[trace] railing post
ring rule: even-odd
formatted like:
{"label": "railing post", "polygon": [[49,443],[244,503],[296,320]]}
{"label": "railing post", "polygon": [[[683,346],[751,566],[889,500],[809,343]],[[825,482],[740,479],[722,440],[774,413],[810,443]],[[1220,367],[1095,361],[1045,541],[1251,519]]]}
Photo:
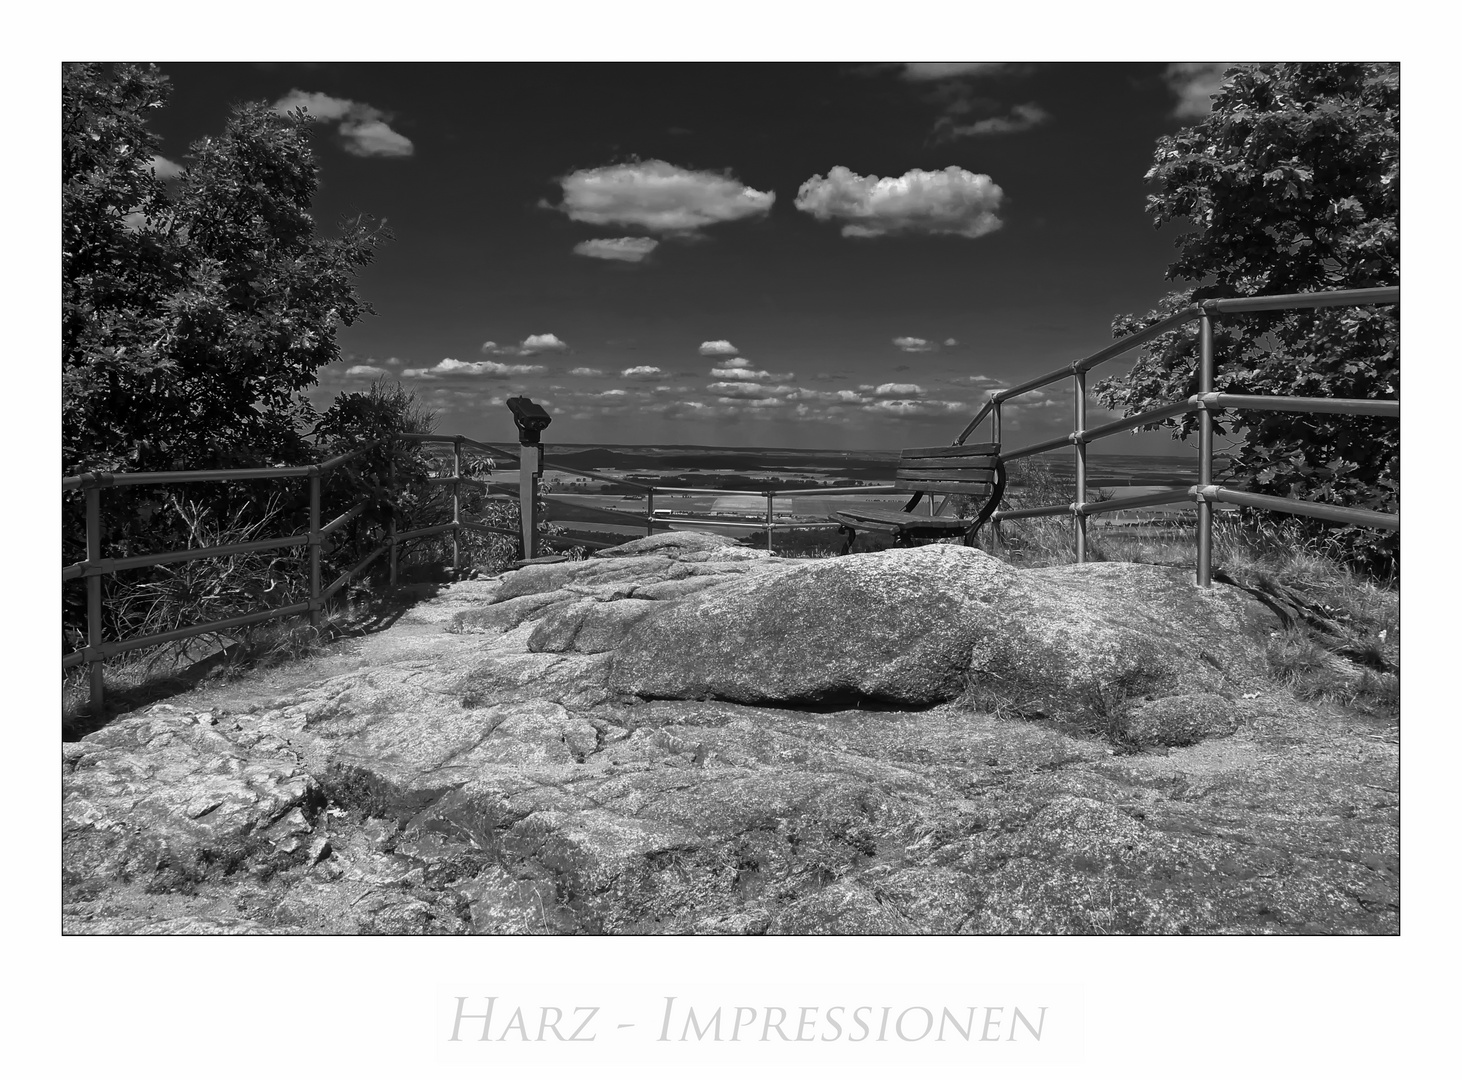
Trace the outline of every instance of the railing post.
{"label": "railing post", "polygon": [[454,576],[460,572],[460,490],[462,439],[460,434],[453,439],[453,463],[454,469],[453,498],[452,569]]}
{"label": "railing post", "polygon": [[523,559],[537,558],[536,505],[538,489],[537,481],[541,465],[541,445],[521,445],[520,450],[520,522],[522,537]]}
{"label": "railing post", "polygon": [[[1002,400],[996,399],[991,412],[991,440],[998,448],[1001,442],[1002,434],[1002,418],[1001,414]],[[1004,541],[1001,521],[997,517],[991,521],[991,548],[992,554],[1004,549]]]}
{"label": "railing post", "polygon": [[[1086,422],[1086,381],[1084,372],[1079,370],[1074,373],[1073,398],[1074,402],[1075,466],[1075,507],[1086,502],[1087,449],[1083,434]],[[1082,510],[1074,509],[1075,554],[1078,565],[1087,561],[1087,516]]]}
{"label": "railing post", "polygon": [[646,500],[646,514],[647,518],[646,525],[647,531],[646,536],[653,535],[654,529],[654,491],[652,487],[647,493]]}
{"label": "railing post", "polygon": [[396,587],[398,580],[397,516],[396,507],[398,501],[396,460],[394,445],[389,467],[389,486],[391,501],[387,528],[389,547],[389,583],[392,588]]}
{"label": "railing post", "polygon": [[773,491],[766,491],[766,528],[767,538],[766,545],[768,553],[771,553],[773,549],[772,541],[773,519]]}
{"label": "railing post", "polygon": [[[1212,584],[1212,503],[1200,497],[1198,504],[1196,584],[1207,589]],[[1199,395],[1213,392],[1214,369],[1213,301],[1202,304],[1200,322]],[[1213,419],[1211,411],[1205,406],[1199,411],[1198,486],[1202,488],[1212,485]]]}
{"label": "railing post", "polygon": [[315,471],[310,476],[309,537],[308,541],[310,586],[309,591],[309,620],[312,628],[318,628],[320,619],[321,567],[321,553],[322,537],[320,532],[321,520],[321,478],[319,472]]}
{"label": "railing post", "polygon": [[[101,560],[100,491],[97,486],[88,486],[85,491],[85,504],[87,543],[87,562],[93,566]],[[100,574],[87,577],[87,622],[88,648],[99,649],[102,642],[102,580]],[[89,700],[92,710],[99,715],[104,707],[104,672],[102,659],[94,653],[89,665]]]}

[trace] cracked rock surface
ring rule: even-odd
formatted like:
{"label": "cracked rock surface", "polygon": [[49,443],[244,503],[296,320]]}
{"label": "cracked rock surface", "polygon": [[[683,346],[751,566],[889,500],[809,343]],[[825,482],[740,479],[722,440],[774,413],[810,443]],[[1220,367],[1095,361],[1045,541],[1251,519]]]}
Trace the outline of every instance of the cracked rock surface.
{"label": "cracked rock surface", "polygon": [[[71,933],[1255,933],[1395,933],[1397,914],[1396,750],[1370,719],[1305,705],[1259,684],[1254,630],[1268,615],[1236,590],[1198,597],[1182,571],[1112,564],[1020,572],[969,548],[935,546],[818,561],[781,560],[696,533],[650,537],[583,562],[530,566],[493,581],[455,584],[331,665],[320,665],[286,690],[246,680],[138,711],[63,749],[64,930]],[[1089,719],[1121,708],[1137,744],[1120,747],[1077,718],[1076,701]]]}

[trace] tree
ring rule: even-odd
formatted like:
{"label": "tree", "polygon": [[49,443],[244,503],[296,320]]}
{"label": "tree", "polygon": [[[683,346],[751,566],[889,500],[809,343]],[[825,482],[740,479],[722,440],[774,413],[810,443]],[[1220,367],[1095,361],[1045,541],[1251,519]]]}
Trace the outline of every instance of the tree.
{"label": "tree", "polygon": [[[387,235],[363,219],[346,222],[334,237],[319,234],[310,211],[319,181],[303,110],[284,117],[262,102],[236,105],[221,135],[195,142],[177,181],[166,183],[158,177],[159,138],[147,128],[150,115],[167,104],[167,80],[152,66],[69,64],[63,67],[62,160],[62,448],[63,476],[85,471],[156,471],[302,464],[315,458],[311,429],[319,419],[302,393],[323,366],[338,359],[337,330],[372,310],[356,293],[355,277]],[[190,517],[178,511],[177,489],[121,488],[104,492],[104,552],[113,557],[189,546],[204,521],[222,535],[270,496],[256,484],[191,485],[187,492]],[[278,487],[274,525],[288,532],[307,522],[305,485]],[[81,498],[63,503],[63,562],[85,558]],[[72,587],[63,601],[66,636],[74,648],[84,622],[83,592]],[[124,581],[107,580],[107,590],[132,588],[150,572],[140,570]]]}
{"label": "tree", "polygon": [[[1398,285],[1399,281],[1399,74],[1395,64],[1301,63],[1232,69],[1205,120],[1159,140],[1148,180],[1159,188],[1146,202],[1156,227],[1184,218],[1193,228],[1176,239],[1179,258],[1168,267],[1167,277],[1200,283],[1168,295],[1154,312],[1113,320],[1117,337],[1135,332],[1195,301],[1210,298]],[[1399,311],[1396,305],[1235,315],[1216,324],[1216,391],[1325,397],[1390,398],[1399,394]],[[1237,438],[1226,478],[1263,493],[1396,512],[1399,495],[1399,424],[1386,418],[1247,412],[1222,414],[1217,430]],[[1100,403],[1130,415],[1197,392],[1198,329],[1191,323],[1144,346],[1130,374],[1101,382],[1095,389]],[[1382,566],[1395,561],[1394,535],[1303,520],[1316,531],[1329,530],[1355,560]],[[1195,415],[1162,422],[1181,440],[1197,431]]]}
{"label": "tree", "polygon": [[147,114],[166,104],[166,79],[153,68],[66,65],[63,72],[63,470],[155,470],[295,463],[310,457],[303,435],[314,415],[301,391],[315,382],[317,369],[339,358],[336,331],[372,309],[355,293],[354,273],[369,263],[384,234],[357,218],[334,237],[319,236],[309,210],[319,185],[304,112],[282,117],[262,102],[236,105],[222,135],[195,143],[173,195],[157,177],[153,163],[159,140],[146,127]]}

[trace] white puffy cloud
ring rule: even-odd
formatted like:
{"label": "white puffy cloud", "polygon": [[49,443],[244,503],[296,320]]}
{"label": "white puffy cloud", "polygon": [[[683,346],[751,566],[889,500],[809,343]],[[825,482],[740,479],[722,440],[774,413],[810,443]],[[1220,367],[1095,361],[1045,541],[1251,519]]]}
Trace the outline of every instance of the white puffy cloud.
{"label": "white puffy cloud", "polygon": [[335,123],[344,149],[356,157],[406,157],[415,153],[411,140],[392,129],[389,124],[392,116],[371,105],[320,93],[294,89],[273,104],[275,112],[286,114],[303,107],[314,122]]}
{"label": "white puffy cloud", "polygon": [[605,375],[603,370],[588,367],[577,367],[570,370],[569,374],[574,376],[585,377],[596,377]]}
{"label": "white puffy cloud", "polygon": [[904,78],[911,81],[928,81],[965,76],[992,74],[1007,66],[997,62],[906,62],[902,65]]}
{"label": "white puffy cloud", "polygon": [[[729,341],[723,339],[719,340],[702,342],[699,347],[700,354],[710,356],[733,356],[741,351]],[[734,364],[734,361],[727,361],[728,365]],[[745,361],[739,362],[744,365]]]}
{"label": "white puffy cloud", "polygon": [[569,346],[553,333],[530,334],[518,345],[502,345],[490,340],[483,343],[479,350],[484,354],[493,355],[528,356],[546,352],[567,351]]}
{"label": "white puffy cloud", "polygon": [[651,238],[635,237],[621,237],[608,239],[594,239],[581,242],[573,248],[574,253],[588,257],[606,260],[632,262],[640,262],[653,252],[660,242]]}
{"label": "white puffy cloud", "polygon": [[842,166],[835,166],[826,177],[815,175],[802,184],[794,205],[820,220],[844,220],[843,236],[872,237],[902,233],[948,234],[976,238],[1001,228],[998,212],[1004,192],[988,175],[972,173],[954,165],[939,171],[912,169],[899,177],[863,177]]}
{"label": "white puffy cloud", "polygon": [[568,350],[568,345],[551,332],[542,334],[531,334],[523,340],[519,348],[526,355],[549,351],[564,351]]}
{"label": "white puffy cloud", "polygon": [[348,377],[370,377],[385,376],[390,374],[386,369],[372,365],[358,364],[345,369],[344,375]]}
{"label": "white puffy cloud", "polygon": [[1168,64],[1164,72],[1164,80],[1178,99],[1172,115],[1181,118],[1201,118],[1210,114],[1212,105],[1211,99],[1222,87],[1225,71],[1236,65],[1214,62],[1186,62]]}
{"label": "white puffy cloud", "polygon": [[775,193],[758,191],[731,177],[709,172],[685,170],[659,159],[575,171],[561,179],[564,200],[557,208],[574,220],[599,225],[629,225],[660,233],[692,233],[711,224],[767,214],[775,200]]}
{"label": "white puffy cloud", "polygon": [[935,351],[939,348],[937,344],[922,338],[907,336],[894,338],[893,342],[901,351],[915,353]]}
{"label": "white puffy cloud", "polygon": [[662,369],[656,366],[640,365],[623,369],[620,373],[621,377],[632,378],[651,378],[662,374]]}
{"label": "white puffy cloud", "polygon": [[494,361],[465,362],[452,358],[444,358],[431,368],[407,368],[401,374],[413,377],[451,375],[451,374],[485,376],[491,378],[506,378],[514,376],[540,374],[546,370],[542,365],[505,364]]}
{"label": "white puffy cloud", "polygon": [[1025,132],[1048,123],[1051,118],[1051,114],[1034,102],[1013,105],[1007,115],[990,117],[970,124],[958,124],[946,115],[935,124],[935,134],[943,140]]}
{"label": "white puffy cloud", "polygon": [[946,339],[943,343],[945,347],[954,347],[958,345],[958,341],[952,337]]}

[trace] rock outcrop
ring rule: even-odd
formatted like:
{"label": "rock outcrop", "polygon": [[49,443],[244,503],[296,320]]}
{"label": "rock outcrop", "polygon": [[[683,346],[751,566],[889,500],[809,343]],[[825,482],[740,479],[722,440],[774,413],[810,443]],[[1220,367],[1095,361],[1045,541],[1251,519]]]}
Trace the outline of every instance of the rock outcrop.
{"label": "rock outcrop", "polygon": [[1395,931],[1394,746],[1344,732],[1323,714],[1258,685],[1268,612],[1237,589],[1199,593],[1180,570],[1110,564],[1021,572],[969,548],[937,546],[818,561],[780,560],[711,538],[672,533],[585,561],[529,566],[489,583],[464,583],[414,611],[409,640],[394,648],[391,630],[362,645],[362,667],[209,712],[161,706],[122,718],[63,751],[66,928],[70,932],[656,932],[745,933]]}

